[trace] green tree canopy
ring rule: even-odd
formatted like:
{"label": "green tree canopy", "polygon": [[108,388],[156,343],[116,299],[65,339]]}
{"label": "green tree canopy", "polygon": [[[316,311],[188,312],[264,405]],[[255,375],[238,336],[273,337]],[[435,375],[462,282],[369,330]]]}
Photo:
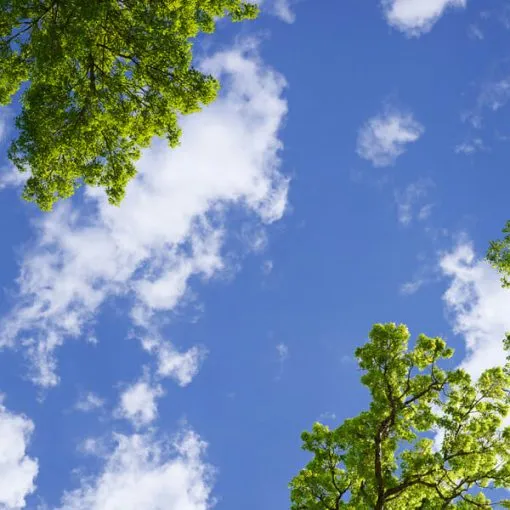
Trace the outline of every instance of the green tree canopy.
{"label": "green tree canopy", "polygon": [[[355,350],[359,365],[364,372],[361,381],[369,389],[372,398],[369,409],[332,430],[317,422],[311,432],[302,433],[303,448],[313,454],[312,461],[290,482],[292,510],[383,509],[387,510],[442,509],[510,508],[509,500],[489,501],[489,492],[496,488],[510,488],[510,428],[502,426],[509,409],[509,366],[497,367],[485,371],[475,383],[463,369],[443,370],[438,365],[441,361],[452,356],[453,352],[442,339],[420,335],[412,349],[408,348],[409,332],[405,326],[391,323],[374,325],[367,344]],[[440,432],[442,439],[439,447],[435,449],[432,432]],[[505,343],[507,349],[510,342],[508,338]]]}
{"label": "green tree canopy", "polygon": [[201,32],[212,33],[218,19],[227,16],[233,21],[255,18],[257,6],[236,0],[2,0],[0,14],[0,104],[8,104],[24,82],[28,82],[21,99],[22,111],[15,122],[20,134],[10,147],[9,156],[17,168],[31,173],[24,190],[24,198],[35,202],[44,210],[50,210],[57,200],[71,196],[81,184],[104,187],[111,203],[119,204],[123,197],[127,183],[136,173],[134,163],[154,136],[166,136],[171,146],[178,144],[180,133],[177,116],[194,112],[215,99],[219,86],[215,78],[202,73],[192,66],[193,39]]}
{"label": "green tree canopy", "polygon": [[503,286],[509,288],[510,286],[510,221],[508,221],[503,231],[504,236],[503,239],[491,242],[487,256],[487,259],[492,266],[501,274]]}

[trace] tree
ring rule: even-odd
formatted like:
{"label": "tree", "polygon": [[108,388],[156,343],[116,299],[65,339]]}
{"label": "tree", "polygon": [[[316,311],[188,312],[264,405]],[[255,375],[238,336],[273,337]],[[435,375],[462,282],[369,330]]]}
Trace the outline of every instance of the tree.
{"label": "tree", "polygon": [[[314,424],[312,431],[302,433],[303,448],[313,454],[313,459],[290,483],[292,510],[383,509],[387,510],[444,509],[510,508],[510,500],[490,501],[488,495],[492,488],[510,488],[510,427],[502,427],[509,410],[509,366],[493,368],[485,371],[475,383],[464,370],[443,370],[437,365],[443,360],[451,357],[453,352],[442,339],[420,335],[412,349],[408,349],[409,333],[405,326],[390,323],[374,325],[367,344],[355,350],[359,365],[364,372],[361,381],[370,391],[372,399],[369,409],[332,430],[320,423]],[[433,432],[439,432],[440,446],[435,448]],[[508,351],[510,337],[504,342]]]}
{"label": "tree", "polygon": [[500,273],[503,286],[509,288],[510,286],[510,221],[508,221],[503,231],[504,237],[502,240],[492,241],[487,254],[487,261]]}
{"label": "tree", "polygon": [[0,104],[6,105],[26,81],[27,85],[21,98],[22,110],[16,121],[19,135],[9,148],[9,157],[20,171],[30,173],[23,195],[25,199],[36,202],[42,210],[50,210],[58,199],[70,197],[81,184],[104,187],[111,204],[120,204],[127,184],[136,173],[134,163],[154,136],[166,136],[170,146],[177,146],[180,136],[178,116],[195,112],[215,99],[219,88],[217,80],[192,66],[193,39],[200,33],[213,33],[217,19],[228,16],[233,22],[255,17],[258,11],[256,5],[234,0],[2,0],[0,14]]}

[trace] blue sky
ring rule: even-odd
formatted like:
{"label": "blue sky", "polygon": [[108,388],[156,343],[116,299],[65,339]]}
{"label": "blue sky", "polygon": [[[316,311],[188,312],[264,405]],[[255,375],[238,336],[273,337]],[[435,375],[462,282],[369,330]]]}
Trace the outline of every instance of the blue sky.
{"label": "blue sky", "polygon": [[157,140],[139,163],[139,174],[120,209],[108,206],[100,190],[89,190],[44,215],[19,199],[21,182],[4,157],[14,131],[15,104],[1,112],[3,161],[0,182],[1,265],[0,388],[0,462],[0,509],[143,510],[203,510],[214,504],[222,510],[288,508],[287,484],[308,459],[300,450],[300,432],[318,420],[334,425],[362,410],[368,401],[352,356],[375,322],[404,322],[413,332],[444,336],[456,350],[455,361],[475,375],[502,360],[501,338],[510,327],[510,293],[500,288],[498,277],[482,260],[490,239],[496,238],[508,217],[510,130],[507,120],[510,96],[510,11],[503,0],[385,0],[381,2],[264,0],[260,20],[240,25],[221,24],[218,33],[199,42],[199,65],[222,79],[222,96],[213,106],[184,120],[182,146],[173,152]]}

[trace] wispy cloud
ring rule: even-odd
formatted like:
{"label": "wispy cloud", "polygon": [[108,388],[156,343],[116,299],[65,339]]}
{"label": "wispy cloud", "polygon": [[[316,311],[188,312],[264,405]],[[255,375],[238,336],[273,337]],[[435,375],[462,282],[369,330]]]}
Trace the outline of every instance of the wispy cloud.
{"label": "wispy cloud", "polygon": [[318,420],[318,421],[322,423],[327,422],[336,422],[337,418],[336,414],[332,412],[324,412],[319,415]]}
{"label": "wispy cloud", "polygon": [[400,286],[400,293],[407,296],[412,295],[418,292],[426,282],[423,278],[417,278],[406,282]]}
{"label": "wispy cloud", "polygon": [[98,475],[83,477],[80,488],[64,493],[59,510],[105,510],[121,508],[125,510],[155,509],[164,508],[194,510],[207,510],[213,502],[211,498],[213,472],[210,466],[204,462],[203,456],[206,445],[194,432],[185,431],[173,440],[157,440],[152,434],[114,435],[115,445],[112,451],[105,456],[103,469]]}
{"label": "wispy cloud", "polygon": [[291,6],[294,0],[255,0],[255,3],[260,4],[264,10],[277,17],[281,20],[285,22],[290,24],[294,22],[296,18]]}
{"label": "wispy cloud", "polygon": [[34,482],[38,472],[38,461],[28,456],[26,451],[30,441],[34,428],[32,421],[22,415],[11,413],[3,404],[4,396],[0,394],[0,509],[5,510],[17,510],[25,507],[25,498],[35,490]]}
{"label": "wispy cloud", "polygon": [[487,149],[482,139],[478,137],[472,139],[461,143],[455,146],[454,152],[457,154],[471,155],[477,152],[487,150]]}
{"label": "wispy cloud", "polygon": [[421,221],[426,220],[430,215],[433,205],[429,203],[425,203],[430,188],[433,187],[433,182],[426,179],[422,179],[408,185],[405,189],[395,193],[395,199],[397,207],[398,220],[402,225],[407,226],[411,224],[414,219]]}
{"label": "wispy cloud", "polygon": [[480,375],[483,370],[494,366],[501,365],[505,360],[502,341],[506,332],[510,330],[510,290],[502,288],[499,276],[483,259],[477,259],[472,243],[466,240],[461,242],[451,251],[443,254],[440,260],[440,268],[443,274],[449,281],[449,285],[443,297],[448,312],[452,322],[455,333],[463,336],[466,344],[467,354],[462,366],[475,376]]}
{"label": "wispy cloud", "polygon": [[422,136],[424,129],[422,125],[416,121],[411,113],[406,112],[393,108],[387,107],[384,111],[368,120],[362,127],[359,132],[357,142],[357,152],[360,157],[370,161],[375,167],[383,167],[393,165],[397,158],[404,153],[408,144],[415,142]]}
{"label": "wispy cloud", "polygon": [[496,111],[505,106],[510,98],[510,77],[506,77],[499,80],[485,83],[482,88],[478,101],[480,106],[488,108],[493,111]]}
{"label": "wispy cloud", "polygon": [[389,24],[400,30],[409,36],[419,36],[431,30],[433,26],[446,11],[449,8],[457,7],[461,8],[466,6],[468,0],[382,0],[382,5],[385,17]]}
{"label": "wispy cloud", "polygon": [[22,187],[25,183],[29,176],[28,174],[24,174],[19,172],[13,165],[8,165],[0,169],[0,190],[7,188],[18,188]]}
{"label": "wispy cloud", "polygon": [[274,0],[274,11],[277,16],[283,21],[289,23],[293,23],[295,20],[295,15],[291,8],[291,0]]}
{"label": "wispy cloud", "polygon": [[277,360],[279,369],[277,374],[275,378],[275,382],[281,380],[284,371],[284,367],[289,357],[290,352],[288,346],[284,343],[279,343],[275,346],[276,348]]}
{"label": "wispy cloud", "polygon": [[266,276],[270,274],[273,270],[274,264],[272,260],[267,259],[262,263],[261,268],[262,274]]}
{"label": "wispy cloud", "polygon": [[[6,161],[0,170],[0,190],[7,188],[17,188],[24,185],[29,176],[28,174],[19,172],[12,163]],[[0,140],[4,143],[8,143],[8,135],[10,131],[10,127],[14,125],[14,120],[13,109],[10,107],[0,107]]]}
{"label": "wispy cloud", "polygon": [[104,399],[103,399],[93,392],[89,392],[80,396],[78,400],[75,405],[75,409],[82,412],[91,412],[100,409],[104,407],[105,403]]}
{"label": "wispy cloud", "polygon": [[[51,386],[57,383],[55,350],[69,337],[80,337],[91,324],[105,300],[121,295],[129,297],[132,304],[131,315],[134,325],[153,330],[159,313],[174,310],[188,294],[189,280],[195,274],[206,280],[225,270],[222,249],[228,227],[227,211],[235,207],[244,212],[248,221],[268,224],[282,217],[286,206],[288,181],[279,171],[279,152],[282,146],[278,133],[288,108],[282,94],[285,87],[284,79],[261,62],[257,55],[256,44],[250,43],[217,54],[202,63],[203,70],[221,77],[226,92],[216,103],[198,115],[184,118],[182,145],[177,150],[170,150],[164,141],[155,141],[152,148],[145,152],[138,166],[139,174],[129,187],[126,199],[119,208],[109,206],[100,190],[88,189],[85,206],[73,209],[66,203],[36,222],[36,241],[22,258],[17,300],[10,314],[2,320],[0,347],[22,346],[33,366],[32,379],[40,385]],[[203,353],[199,348],[181,354],[166,340],[154,335],[152,341],[145,341],[144,347],[158,355],[160,370],[185,383],[196,370]]]}
{"label": "wispy cloud", "polygon": [[[462,114],[462,120],[468,122],[474,129],[481,129],[484,124],[484,120],[488,112],[493,114],[505,107],[510,99],[510,71],[506,61],[502,61],[496,66],[489,77],[481,82],[473,108]],[[467,143],[465,147],[468,153],[484,148],[483,142],[479,136],[475,136],[472,141]]]}
{"label": "wispy cloud", "polygon": [[483,40],[484,38],[484,34],[480,27],[479,26],[475,24],[471,24],[468,28],[468,34],[471,39],[479,40]]}
{"label": "wispy cloud", "polygon": [[276,345],[276,349],[278,357],[278,360],[282,363],[286,361],[288,359],[289,355],[289,349],[287,345],[283,343],[280,343]]}
{"label": "wispy cloud", "polygon": [[480,18],[484,21],[493,21],[501,25],[506,30],[510,29],[510,6],[505,2],[497,2],[491,7],[490,5],[486,6],[484,10],[480,12]]}

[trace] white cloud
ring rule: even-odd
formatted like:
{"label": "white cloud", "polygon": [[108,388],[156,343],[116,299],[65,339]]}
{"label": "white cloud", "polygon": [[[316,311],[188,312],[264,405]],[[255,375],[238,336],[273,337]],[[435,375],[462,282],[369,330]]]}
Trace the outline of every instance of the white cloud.
{"label": "white cloud", "polygon": [[431,30],[433,26],[448,8],[456,7],[461,8],[466,6],[467,0],[382,0],[382,4],[385,16],[389,24],[395,27],[410,36],[418,36]]}
{"label": "white cloud", "polygon": [[[0,169],[0,191],[6,188],[18,188],[22,187],[25,183],[29,176],[27,173],[22,173],[17,170],[13,165],[9,165]],[[0,131],[2,129],[0,120]]]}
{"label": "white cloud", "polygon": [[459,144],[455,147],[454,152],[457,154],[471,155],[479,151],[487,150],[487,149],[482,139],[477,137]]}
{"label": "white cloud", "polygon": [[502,342],[506,331],[510,331],[510,290],[502,288],[499,276],[485,261],[476,258],[472,244],[468,242],[462,242],[451,252],[443,254],[440,260],[440,268],[443,274],[450,279],[449,286],[443,297],[445,303],[453,324],[454,331],[464,337],[466,343],[467,355],[461,366],[467,370],[475,377],[479,376],[483,370],[503,363],[505,359]]}
{"label": "white cloud", "polygon": [[276,349],[279,361],[282,363],[288,359],[289,353],[289,349],[287,345],[283,343],[280,343],[276,345]]}
{"label": "white cloud", "polygon": [[[170,150],[164,141],[156,141],[138,163],[139,175],[129,186],[126,198],[120,208],[109,206],[100,190],[88,189],[86,204],[81,208],[62,205],[36,223],[37,234],[34,246],[25,252],[18,281],[19,295],[13,310],[2,322],[0,346],[22,346],[34,366],[33,381],[44,386],[57,384],[55,350],[69,337],[80,337],[91,324],[105,300],[120,295],[129,297],[133,303],[132,318],[137,326],[153,326],[157,313],[172,311],[187,296],[190,277],[197,275],[207,280],[225,268],[221,252],[228,224],[226,212],[232,207],[242,208],[251,221],[266,224],[280,219],[286,207],[288,182],[279,171],[281,142],[277,135],[288,108],[282,96],[285,85],[283,78],[263,64],[257,56],[256,44],[250,42],[241,47],[216,54],[202,63],[202,69],[220,77],[224,86],[224,95],[201,113],[184,118],[182,144],[177,150]],[[160,341],[154,349],[160,356],[160,371],[172,373],[185,382],[197,367],[198,351],[179,355],[169,342]],[[175,363],[177,354],[188,368]]]}
{"label": "white cloud", "polygon": [[319,422],[323,423],[328,421],[331,422],[335,422],[337,421],[337,417],[335,413],[331,412],[327,411],[329,412],[324,412],[319,415],[318,420]]}
{"label": "white cloud", "polygon": [[482,40],[484,39],[484,34],[480,27],[475,24],[471,24],[468,28],[468,34],[471,39]]}
{"label": "white cloud", "polygon": [[158,413],[156,400],[165,394],[160,384],[152,386],[147,380],[140,380],[130,386],[121,394],[119,406],[117,410],[117,416],[130,420],[135,427],[141,427],[149,424],[156,419]]}
{"label": "white cloud", "polygon": [[262,263],[261,268],[262,274],[266,276],[270,274],[273,271],[274,265],[273,261],[269,259],[267,259]]}
{"label": "white cloud", "polygon": [[90,392],[83,395],[81,395],[75,405],[75,409],[82,412],[89,412],[100,409],[104,406],[105,402],[102,398],[92,392]]}
{"label": "white cloud", "polygon": [[[510,77],[507,65],[502,65],[497,67],[492,76],[481,84],[474,108],[466,112],[462,116],[462,120],[467,121],[476,129],[482,128],[487,111],[493,114],[504,108],[510,99]],[[462,152],[470,154],[478,150],[486,150],[485,144],[481,138],[474,137],[474,139],[458,146],[458,152]]]}
{"label": "white cloud", "polygon": [[374,166],[379,167],[384,167],[394,164],[397,158],[404,153],[408,144],[415,142],[422,136],[424,129],[422,125],[414,119],[413,115],[409,113],[399,111],[395,109],[386,108],[384,112],[369,119],[359,131],[357,142],[357,153],[362,158],[371,161]]}
{"label": "white cloud", "polygon": [[432,204],[427,204],[420,207],[420,208],[417,216],[418,220],[423,221],[429,218],[431,214],[434,205]]}
{"label": "white cloud", "polygon": [[100,456],[104,456],[106,450],[102,440],[100,439],[92,437],[87,437],[78,445],[77,450],[81,453],[87,455]]}
{"label": "white cloud", "polygon": [[204,347],[195,346],[182,353],[177,351],[171,343],[167,342],[157,335],[151,335],[142,339],[142,345],[145,350],[156,355],[158,363],[156,374],[162,378],[172,378],[182,387],[188,385],[198,372],[201,365],[207,353]]}
{"label": "white cloud", "polygon": [[25,498],[35,490],[34,481],[38,472],[38,461],[27,456],[26,450],[34,429],[33,423],[26,417],[9,412],[3,405],[4,398],[0,393],[0,509],[5,510],[21,509],[25,507]]}
{"label": "white cloud", "polygon": [[278,373],[275,378],[275,382],[281,380],[284,370],[284,366],[289,357],[289,348],[285,343],[280,343],[276,345],[276,350],[279,367]]}
{"label": "white cloud", "polygon": [[412,295],[416,293],[426,282],[421,278],[417,278],[407,282],[401,285],[400,290],[401,294],[406,295]]}
{"label": "white cloud", "polygon": [[242,240],[247,249],[255,253],[259,253],[263,252],[266,248],[268,243],[268,238],[265,229],[258,225],[257,226],[249,225],[244,225],[239,236]]}
{"label": "white cloud", "polygon": [[405,226],[409,226],[415,217],[422,222],[430,216],[432,204],[423,204],[424,199],[426,198],[429,190],[433,185],[431,181],[423,179],[410,184],[404,190],[395,192],[395,197],[397,208],[398,219],[401,224]]}
{"label": "white cloud", "polygon": [[486,107],[493,111],[496,111],[504,107],[510,98],[510,80],[509,76],[496,81],[491,81],[484,84],[478,100],[479,108]]}
{"label": "white cloud", "polygon": [[[6,188],[16,188],[21,187],[25,183],[29,176],[28,174],[19,172],[13,164],[9,162],[0,169],[0,191]],[[3,143],[8,142],[7,135],[14,124],[13,111],[11,107],[0,107],[0,139]]]}
{"label": "white cloud", "polygon": [[283,21],[290,24],[294,22],[296,17],[294,13],[291,8],[292,0],[255,0],[255,3],[259,4],[271,14],[277,17]]}
{"label": "white cloud", "polygon": [[0,140],[6,142],[4,141],[8,141],[7,135],[11,130],[14,123],[14,109],[10,106],[2,106],[0,109]]}
{"label": "white cloud", "polygon": [[80,488],[65,493],[62,499],[60,510],[167,510],[205,510],[210,509],[213,471],[203,460],[203,455],[206,445],[194,432],[186,432],[172,442],[155,440],[153,436],[136,434],[131,436],[116,435],[116,449],[106,458],[102,472],[93,478],[83,478]]}
{"label": "white cloud", "polygon": [[279,17],[283,21],[289,23],[293,23],[295,20],[295,15],[291,8],[289,0],[274,0],[274,9],[275,15]]}

